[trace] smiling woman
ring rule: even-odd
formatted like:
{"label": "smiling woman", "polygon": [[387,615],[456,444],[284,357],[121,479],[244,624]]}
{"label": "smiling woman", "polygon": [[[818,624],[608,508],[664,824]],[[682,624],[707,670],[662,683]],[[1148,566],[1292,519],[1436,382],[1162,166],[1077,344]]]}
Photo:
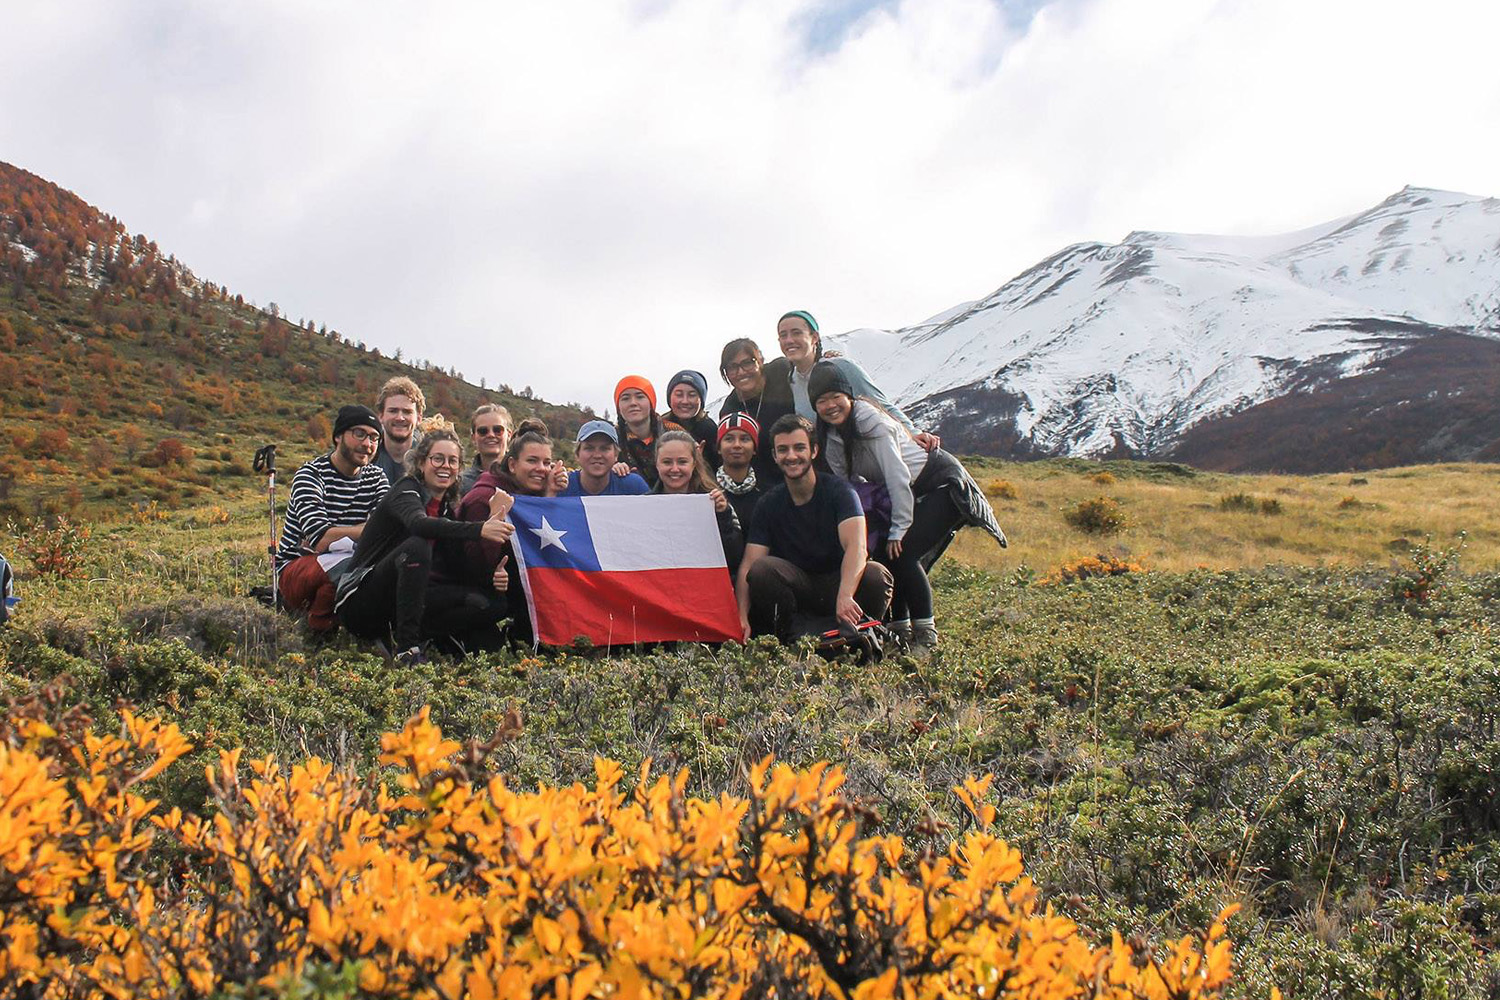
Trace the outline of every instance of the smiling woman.
{"label": "smiling woman", "polygon": [[656,459],[658,483],[653,492],[664,495],[707,494],[713,501],[726,563],[731,579],[736,575],[744,551],[744,534],[735,510],[730,504],[723,490],[717,487],[702,453],[702,448],[688,431],[672,430],[663,434],[656,447]]}
{"label": "smiling woman", "polygon": [[[718,415],[722,418],[736,412],[748,414],[761,428],[769,427],[781,417],[796,412],[788,380],[789,364],[784,357],[766,362],[759,346],[750,338],[736,338],[722,348],[720,372],[724,380],[733,390],[723,403]],[[752,465],[759,481],[766,487],[781,483],[782,475],[772,455],[768,436],[762,434]]]}
{"label": "smiling woman", "polygon": [[[358,543],[349,569],[339,582],[336,609],[346,628],[360,637],[391,641],[397,661],[410,664],[424,660],[424,643],[434,641],[460,651],[498,648],[501,638],[497,625],[507,610],[503,569],[484,582],[457,583],[467,577],[463,541],[506,542],[514,528],[502,519],[510,498],[498,491],[492,499],[488,518],[482,522],[464,522],[453,519],[463,452],[456,433],[446,424],[428,428],[406,456],[408,473],[395,484],[374,511]],[[443,569],[443,581],[432,580],[435,564]]]}

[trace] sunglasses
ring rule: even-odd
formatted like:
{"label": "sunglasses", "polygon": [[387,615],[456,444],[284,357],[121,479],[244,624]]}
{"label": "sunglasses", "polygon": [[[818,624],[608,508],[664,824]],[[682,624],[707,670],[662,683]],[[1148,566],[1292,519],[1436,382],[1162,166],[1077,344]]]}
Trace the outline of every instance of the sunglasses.
{"label": "sunglasses", "polygon": [[480,426],[473,429],[473,433],[478,436],[484,437],[493,436],[504,436],[507,432],[507,428],[500,426]]}

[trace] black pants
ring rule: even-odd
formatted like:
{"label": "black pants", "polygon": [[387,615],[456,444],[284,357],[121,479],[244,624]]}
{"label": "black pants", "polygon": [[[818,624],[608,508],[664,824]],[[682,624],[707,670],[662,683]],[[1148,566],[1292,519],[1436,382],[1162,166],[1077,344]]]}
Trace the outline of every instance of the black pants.
{"label": "black pants", "polygon": [[[767,555],[759,559],[749,570],[748,579],[750,602],[749,619],[754,635],[775,635],[785,643],[796,637],[793,615],[830,616],[835,613],[841,573],[810,574],[785,559]],[[879,619],[883,617],[891,599],[892,581],[890,572],[881,563],[867,562],[854,594],[855,600],[868,617]]]}
{"label": "black pants", "polygon": [[499,648],[500,636],[496,624],[506,616],[506,598],[490,589],[431,579],[432,547],[430,541],[412,536],[380,561],[339,606],[339,616],[351,633],[366,638],[390,638],[398,651],[417,646],[424,640],[437,640],[467,651]]}
{"label": "black pants", "polygon": [[891,569],[895,584],[891,610],[892,619],[930,619],[934,614],[932,590],[921,561],[924,555],[943,542],[963,523],[963,517],[953,498],[951,488],[935,485],[944,480],[944,464],[958,462],[945,452],[934,451],[913,486],[915,501],[913,522],[902,539],[902,555],[896,560],[882,559]]}

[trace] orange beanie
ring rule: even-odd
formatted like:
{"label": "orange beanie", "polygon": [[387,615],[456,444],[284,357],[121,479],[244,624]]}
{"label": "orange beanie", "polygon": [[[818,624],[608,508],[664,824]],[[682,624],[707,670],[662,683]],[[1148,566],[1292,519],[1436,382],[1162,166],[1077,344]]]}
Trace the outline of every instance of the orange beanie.
{"label": "orange beanie", "polygon": [[626,389],[638,389],[646,395],[651,409],[654,413],[657,406],[657,399],[655,391],[650,381],[640,375],[628,375],[620,380],[615,387],[613,398],[617,409],[620,396]]}

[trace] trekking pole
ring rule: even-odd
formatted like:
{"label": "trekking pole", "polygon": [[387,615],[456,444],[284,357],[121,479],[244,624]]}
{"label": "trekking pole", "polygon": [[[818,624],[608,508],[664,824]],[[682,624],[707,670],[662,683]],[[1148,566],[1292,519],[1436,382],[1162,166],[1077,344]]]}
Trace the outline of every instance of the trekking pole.
{"label": "trekking pole", "polygon": [[258,449],[254,454],[253,467],[256,472],[264,472],[268,478],[269,543],[267,549],[270,558],[271,576],[271,606],[274,610],[279,604],[278,581],[275,569],[275,557],[277,538],[276,529],[275,480],[276,473],[275,464],[276,444],[268,444]]}

